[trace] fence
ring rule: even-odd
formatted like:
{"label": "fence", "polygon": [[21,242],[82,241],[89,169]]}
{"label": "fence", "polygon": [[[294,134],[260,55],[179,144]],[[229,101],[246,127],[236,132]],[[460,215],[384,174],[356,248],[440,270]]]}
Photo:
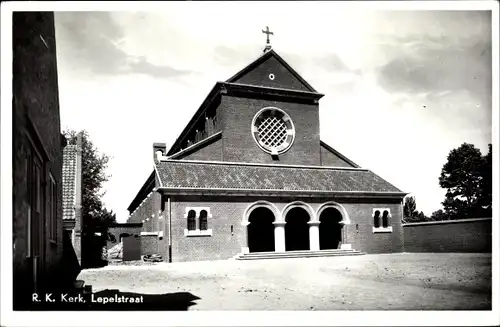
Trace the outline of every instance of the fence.
{"label": "fence", "polygon": [[475,219],[467,219],[443,221],[410,223],[403,224],[404,234],[404,252],[464,252],[491,253],[492,249],[492,218],[477,218]]}

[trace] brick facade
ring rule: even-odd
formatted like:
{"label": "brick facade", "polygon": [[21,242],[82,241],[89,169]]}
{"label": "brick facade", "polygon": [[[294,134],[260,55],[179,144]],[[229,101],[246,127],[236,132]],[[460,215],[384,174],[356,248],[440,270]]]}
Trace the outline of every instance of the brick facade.
{"label": "brick facade", "polygon": [[132,212],[127,221],[129,223],[142,223],[142,227],[140,228],[139,233],[143,232],[150,233],[155,231],[158,235],[142,235],[141,239],[142,255],[151,254],[158,254],[166,255],[165,251],[166,243],[165,234],[159,234],[165,229],[161,200],[161,195],[157,192],[151,192],[137,208]]}
{"label": "brick facade", "polygon": [[[38,234],[41,240],[39,249],[38,278],[39,286],[55,277],[59,272],[60,262],[63,254],[62,201],[62,152],[64,141],[60,129],[55,33],[54,28],[54,16],[52,12],[14,12],[13,17],[13,261],[15,294],[20,294],[30,288],[33,274],[33,256],[29,254],[28,217],[30,198],[27,190],[36,186],[27,183],[28,177],[27,165],[31,167],[27,158],[30,148],[34,149],[35,156],[41,159],[40,174],[41,182],[39,227]],[[46,183],[51,175],[55,183],[55,217],[55,227],[52,227],[48,218],[51,213],[48,201],[50,191]],[[52,241],[48,240],[50,228],[54,228],[55,234]]]}
{"label": "brick facade", "polygon": [[[322,204],[332,201],[331,198],[314,199],[286,198],[273,199],[269,198],[247,197],[242,198],[232,197],[173,197],[172,202],[172,261],[189,261],[227,259],[231,258],[241,252],[243,247],[247,246],[246,226],[242,224],[245,212],[250,205],[259,200],[265,200],[275,205],[280,212],[289,204],[296,201],[302,201],[311,206],[314,216]],[[345,244],[351,244],[354,249],[369,253],[403,252],[403,239],[401,223],[402,213],[401,202],[373,200],[351,200],[337,199],[336,202],[344,207],[350,217],[350,224],[344,226],[346,240]],[[195,207],[208,207],[212,216],[208,221],[208,228],[212,230],[212,236],[186,236],[187,221],[185,217],[186,210]],[[374,233],[372,213],[374,208],[389,208],[391,213],[390,226],[394,229],[390,233]],[[168,229],[168,220],[166,226]]]}
{"label": "brick facade", "polygon": [[[326,202],[335,201],[344,214],[346,224],[342,229],[342,243],[351,245],[353,249],[369,253],[403,252],[403,232],[401,226],[403,192],[367,170],[362,169],[320,140],[319,100],[323,95],[317,92],[275,53],[272,49],[224,83],[217,83],[169,151],[163,149],[164,145],[154,145],[153,151],[161,150],[162,156],[156,157],[155,184],[151,175],[130,206],[130,222],[144,222],[143,231],[162,231],[163,239],[157,238],[160,244],[154,242],[154,237],[149,236],[143,246],[144,253],[159,249],[167,262],[228,259],[248,250],[247,226],[244,222],[245,211],[257,201],[268,201],[280,217],[283,210],[294,201],[303,201],[308,209],[313,223],[306,226],[312,235],[326,224],[318,226],[316,213]],[[265,107],[277,107],[292,120],[294,132],[293,142],[289,148],[276,156],[264,151],[256,142],[252,130],[252,123],[257,113]],[[204,208],[209,212],[207,230],[199,227],[188,230],[187,215],[192,208],[198,216]],[[373,212],[376,208],[391,211],[390,227],[374,230]],[[284,119],[285,130],[281,129],[281,135],[288,143],[291,127],[290,120]],[[190,163],[186,160],[214,161],[219,163]],[[271,113],[268,117],[281,117],[281,112]],[[310,246],[317,248],[316,242]],[[311,169],[306,172],[299,169]]]}
{"label": "brick facade", "polygon": [[[222,113],[223,127],[223,161],[234,162],[245,162],[302,165],[320,165],[319,105],[246,98],[230,96],[223,96],[221,106],[218,110]],[[279,156],[279,160],[275,160],[268,154],[262,151],[258,146],[252,136],[251,129],[252,120],[259,110],[270,106],[280,108],[288,114],[292,120],[295,128],[295,139],[289,150]]]}

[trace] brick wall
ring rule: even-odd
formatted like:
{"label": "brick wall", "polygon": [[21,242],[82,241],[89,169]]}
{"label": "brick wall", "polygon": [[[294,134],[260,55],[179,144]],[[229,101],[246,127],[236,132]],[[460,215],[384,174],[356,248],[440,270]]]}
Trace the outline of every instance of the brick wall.
{"label": "brick wall", "polygon": [[[247,246],[246,233],[246,227],[241,225],[245,211],[249,205],[258,200],[267,200],[275,205],[281,211],[290,203],[301,198],[295,198],[215,197],[177,197],[172,199],[172,240],[173,244],[172,255],[172,261],[188,261],[226,259],[230,258],[241,252],[242,248]],[[370,201],[366,200],[350,201],[339,199],[336,201],[343,205],[350,217],[351,224],[344,227],[348,243],[355,249],[369,253],[403,252],[403,245],[401,221],[402,212],[400,202],[388,201]],[[184,231],[187,227],[185,213],[187,207],[209,207],[212,217],[208,221],[208,228],[212,230],[212,236],[185,236]],[[389,208],[392,216],[390,224],[393,228],[393,233],[372,233],[373,221],[372,216],[373,208]],[[311,206],[314,216],[320,206],[324,203],[334,199],[307,199],[303,201]],[[231,234],[231,225],[234,229]]]}
{"label": "brick wall", "polygon": [[[373,201],[372,203],[342,203],[349,214],[351,219],[351,224],[344,227],[347,233],[347,240],[352,246],[352,248],[368,253],[396,253],[403,252],[403,233],[401,221],[402,215],[402,211],[401,204],[390,201],[380,202]],[[374,208],[390,208],[391,217],[388,224],[392,227],[392,232],[386,233],[373,233],[374,220],[372,216]]]}
{"label": "brick wall", "polygon": [[107,242],[107,248],[109,249],[114,246],[120,242],[120,235],[124,233],[126,234],[135,235],[140,235],[141,230],[141,226],[132,226],[125,224],[118,224],[114,226],[113,226],[108,229],[108,233],[113,235],[115,239],[115,241],[114,242],[109,240]]}
{"label": "brick wall", "polygon": [[[156,235],[142,235],[141,238],[141,243],[142,249],[141,254],[144,255],[153,254],[157,254],[160,252],[159,243],[159,237]],[[163,253],[159,253],[162,254],[163,256]]]}
{"label": "brick wall", "polygon": [[[266,100],[243,98],[226,95],[222,97],[221,105],[218,110],[221,114],[223,129],[222,139],[223,143],[223,161],[236,162],[245,162],[302,165],[320,165],[319,108],[317,104],[306,104]],[[268,106],[278,107],[288,114],[292,120],[295,128],[295,141],[289,150],[279,156],[279,161],[273,160],[271,156],[260,149],[252,136],[251,129],[252,120],[257,112],[261,109]]]}
{"label": "brick wall", "polygon": [[[49,156],[49,160],[45,164],[42,175],[47,176],[49,172],[53,175],[57,185],[57,242],[53,244],[48,242],[48,237],[44,236],[45,244],[45,270],[48,277],[56,273],[63,251],[62,218],[62,146],[60,130],[60,123],[55,36],[54,29],[54,17],[52,12],[14,12],[13,17],[13,176],[13,242],[14,284],[26,284],[31,279],[30,260],[26,258],[27,254],[27,190],[25,160],[28,142],[25,135],[28,124],[28,116],[38,133],[43,147]],[[49,210],[44,202],[45,210]]]}
{"label": "brick wall", "polygon": [[352,165],[348,163],[339,157],[322,146],[320,147],[321,155],[321,165],[323,166],[344,167],[352,167]]}
{"label": "brick wall", "polygon": [[[309,91],[306,86],[295,77],[287,68],[280,64],[278,60],[272,56],[248,73],[239,78],[235,83],[246,84],[270,87],[305,91]],[[272,73],[274,76],[274,80],[270,79],[268,75]]]}
{"label": "brick wall", "polygon": [[159,193],[155,192],[150,192],[149,194],[129,217],[127,222],[132,223],[143,223],[142,231],[152,232],[159,230],[159,222],[158,217],[160,213],[161,206],[160,199],[161,197]]}
{"label": "brick wall", "polygon": [[164,256],[164,260],[167,261],[168,259],[167,255],[168,251],[168,230],[165,232],[165,221],[164,216],[166,216],[161,205],[161,195],[156,192],[151,192],[130,216],[127,221],[130,223],[142,223],[143,226],[140,232],[157,232],[164,231],[163,236],[159,235],[145,235],[141,236],[142,255],[159,253]]}
{"label": "brick wall", "polygon": [[222,141],[223,140],[219,139],[202,147],[193,152],[177,157],[176,159],[196,160],[209,161],[222,161]]}
{"label": "brick wall", "polygon": [[411,223],[403,225],[404,233],[404,248],[405,252],[481,252],[491,253],[492,249],[492,218],[486,219],[468,219],[453,221],[432,222],[422,223]]}

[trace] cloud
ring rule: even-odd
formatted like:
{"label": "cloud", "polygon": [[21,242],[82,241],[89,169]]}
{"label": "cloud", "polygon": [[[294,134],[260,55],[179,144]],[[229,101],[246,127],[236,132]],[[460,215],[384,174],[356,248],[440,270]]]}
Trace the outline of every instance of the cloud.
{"label": "cloud", "polygon": [[344,63],[338,55],[333,53],[331,53],[326,55],[313,59],[315,64],[326,70],[328,72],[344,72],[351,71],[348,66]]}
{"label": "cloud", "polygon": [[92,72],[99,75],[138,74],[144,74],[159,78],[168,77],[176,77],[196,73],[189,70],[178,69],[167,65],[154,65],[143,56],[130,55],[119,47],[125,39],[123,28],[113,20],[113,13],[107,12],[56,12],[58,32],[58,50],[65,53],[65,63],[77,68],[87,68]]}
{"label": "cloud", "polygon": [[398,51],[393,59],[378,69],[380,82],[388,89],[398,91],[405,90],[419,92],[424,92],[432,90],[443,91],[468,89],[475,90],[481,89],[487,86],[487,81],[491,79],[491,41],[485,41],[479,40],[471,44],[460,46],[455,46],[444,37],[439,39],[429,38],[424,41],[415,39],[410,42],[402,42],[408,51]]}
{"label": "cloud", "polygon": [[137,59],[128,65],[127,73],[134,73],[150,75],[150,76],[162,78],[163,77],[173,77],[195,74],[197,73],[189,70],[178,69],[168,66],[160,65],[156,65],[152,64],[146,60],[144,56],[130,58]]}
{"label": "cloud", "polygon": [[222,66],[237,67],[241,66],[242,69],[245,66],[250,62],[256,59],[259,54],[255,53],[255,48],[249,45],[241,47],[237,49],[233,47],[229,47],[225,45],[217,45],[213,50],[213,55],[216,62]]}

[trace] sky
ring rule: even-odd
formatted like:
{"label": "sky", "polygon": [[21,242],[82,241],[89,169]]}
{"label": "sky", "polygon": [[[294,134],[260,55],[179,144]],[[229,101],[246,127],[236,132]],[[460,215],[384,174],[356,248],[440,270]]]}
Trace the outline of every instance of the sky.
{"label": "sky", "polygon": [[61,122],[63,129],[86,130],[99,151],[111,157],[107,171],[111,176],[105,186],[104,204],[117,213],[117,220],[124,223],[128,216],[127,208],[153,169],[153,142],[164,142],[170,147],[217,81],[226,80],[261,55],[267,37],[261,32],[267,25],[274,34],[271,38],[272,48],[319,92],[326,95],[320,100],[320,128],[322,140],[364,168],[369,169],[416,198],[417,209],[429,215],[440,208],[446,192],[439,187],[438,179],[449,152],[465,142],[475,144],[485,155],[492,136],[492,74],[491,13],[486,11],[381,11],[337,6],[335,2],[288,2],[284,13],[283,3],[261,2],[217,3],[184,2],[164,4],[160,10],[141,12],[55,12]]}

